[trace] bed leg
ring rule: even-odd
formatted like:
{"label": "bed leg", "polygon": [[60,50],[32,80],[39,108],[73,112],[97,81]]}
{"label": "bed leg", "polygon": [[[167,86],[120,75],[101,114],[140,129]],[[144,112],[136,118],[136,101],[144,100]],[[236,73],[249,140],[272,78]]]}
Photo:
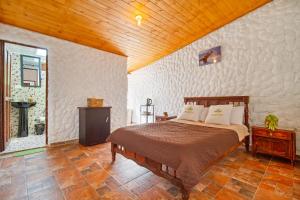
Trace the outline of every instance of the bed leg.
{"label": "bed leg", "polygon": [[183,187],[181,188],[182,196],[182,200],[188,200],[189,198],[189,191],[188,191]]}
{"label": "bed leg", "polygon": [[245,137],[245,147],[247,152],[249,152],[249,143],[250,143],[249,139],[249,135]]}
{"label": "bed leg", "polygon": [[115,149],[117,145],[112,143],[111,144],[111,148],[112,158],[112,162],[114,162],[116,158],[116,153]]}

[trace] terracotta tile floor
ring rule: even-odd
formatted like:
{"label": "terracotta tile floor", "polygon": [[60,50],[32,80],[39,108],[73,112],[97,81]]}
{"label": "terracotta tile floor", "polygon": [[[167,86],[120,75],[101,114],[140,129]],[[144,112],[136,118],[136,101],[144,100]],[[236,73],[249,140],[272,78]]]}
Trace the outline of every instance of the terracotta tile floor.
{"label": "terracotta tile floor", "polygon": [[[24,199],[28,200],[39,199],[43,200],[76,199],[80,200],[91,199],[119,199],[123,200],[130,199],[155,200],[162,199],[180,199],[181,195],[179,189],[171,184],[167,181],[154,175],[146,169],[138,166],[133,162],[119,155],[115,163],[111,165],[110,143],[91,147],[83,147],[79,145],[71,145],[60,147],[50,148],[45,152],[16,158],[12,157],[0,159],[0,200],[20,200]],[[254,158],[249,154],[244,151],[244,148],[240,148],[212,167],[202,178],[197,186],[195,186],[191,194],[190,199],[263,199],[271,200],[274,199],[300,199],[300,166],[299,162],[292,168],[288,161],[283,160],[266,156],[259,156]]]}

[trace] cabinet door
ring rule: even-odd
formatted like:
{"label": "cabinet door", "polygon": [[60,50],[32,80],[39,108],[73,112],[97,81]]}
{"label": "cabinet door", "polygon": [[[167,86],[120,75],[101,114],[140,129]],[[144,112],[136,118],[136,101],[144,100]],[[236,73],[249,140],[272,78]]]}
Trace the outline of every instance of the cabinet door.
{"label": "cabinet door", "polygon": [[87,143],[90,145],[95,144],[104,143],[109,134],[110,130],[110,110],[108,109],[90,109],[89,111],[88,109],[87,120]]}
{"label": "cabinet door", "polygon": [[256,146],[256,151],[258,152],[272,154],[272,141],[269,140],[264,138],[259,138],[259,136],[255,142]]}
{"label": "cabinet door", "polygon": [[100,139],[101,142],[106,142],[106,140],[110,133],[110,110],[108,109],[107,108],[103,114],[103,121],[101,121],[101,128],[102,132],[100,133],[102,133]]}
{"label": "cabinet door", "polygon": [[284,157],[288,157],[290,156],[289,153],[289,141],[283,140],[275,140],[277,141],[273,141],[272,150],[273,150],[273,154],[276,155]]}

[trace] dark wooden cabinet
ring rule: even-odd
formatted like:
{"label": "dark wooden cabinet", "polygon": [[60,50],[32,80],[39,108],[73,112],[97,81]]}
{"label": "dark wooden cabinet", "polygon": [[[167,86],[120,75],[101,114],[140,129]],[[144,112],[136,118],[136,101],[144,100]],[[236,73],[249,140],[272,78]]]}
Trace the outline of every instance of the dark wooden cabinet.
{"label": "dark wooden cabinet", "polygon": [[98,144],[103,143],[105,142],[110,133],[110,113],[111,107],[101,107],[97,108],[87,107],[79,107],[79,143],[86,146]]}
{"label": "dark wooden cabinet", "polygon": [[271,155],[278,156],[285,158],[290,159],[292,164],[294,164],[295,159],[296,155],[296,135],[294,131],[280,129],[274,130],[276,131],[271,131],[265,128],[259,127],[252,127],[252,152],[254,156],[257,153],[263,153]]}

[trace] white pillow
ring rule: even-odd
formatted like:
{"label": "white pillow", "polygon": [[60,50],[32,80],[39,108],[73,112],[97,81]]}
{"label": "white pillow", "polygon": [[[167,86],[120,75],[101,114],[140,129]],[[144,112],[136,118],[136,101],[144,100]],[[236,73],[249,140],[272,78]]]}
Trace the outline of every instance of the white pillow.
{"label": "white pillow", "polygon": [[201,116],[200,117],[200,121],[204,122],[208,114],[209,108],[210,107],[204,107],[202,110]]}
{"label": "white pillow", "polygon": [[226,125],[230,125],[231,113],[233,106],[234,105],[231,104],[227,105],[214,105],[209,107],[209,111],[205,121],[205,123],[222,124]]}
{"label": "white pillow", "polygon": [[179,115],[178,119],[187,120],[195,121],[199,121],[202,110],[205,107],[202,105],[185,105],[183,110],[181,114]]}
{"label": "white pillow", "polygon": [[231,118],[230,123],[232,124],[243,125],[244,117],[244,106],[236,106],[238,107],[233,107],[231,114]]}

